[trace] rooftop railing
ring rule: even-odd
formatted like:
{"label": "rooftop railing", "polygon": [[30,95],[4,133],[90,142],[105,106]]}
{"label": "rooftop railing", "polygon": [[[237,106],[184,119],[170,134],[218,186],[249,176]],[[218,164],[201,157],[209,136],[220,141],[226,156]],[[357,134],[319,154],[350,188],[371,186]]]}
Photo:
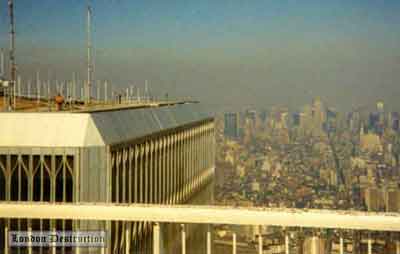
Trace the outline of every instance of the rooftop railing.
{"label": "rooftop railing", "polygon": [[[103,221],[142,222],[152,223],[153,254],[159,254],[161,250],[161,243],[162,239],[160,225],[164,223],[176,223],[181,224],[181,254],[186,254],[186,239],[185,224],[208,224],[274,226],[289,228],[293,227],[319,229],[356,230],[373,232],[378,231],[393,234],[400,231],[400,213],[383,213],[352,211],[324,210],[280,208],[242,207],[203,206],[183,205],[171,205],[137,204],[130,205],[120,204],[90,203],[69,204],[61,203],[19,202],[0,202],[0,218],[9,219],[41,219]],[[207,231],[206,253],[211,254],[211,232]],[[263,254],[263,234],[258,234],[258,253]],[[290,237],[286,234],[284,238],[285,253],[289,254]],[[366,242],[368,253],[373,254],[372,238],[368,238]],[[232,253],[236,254],[236,234],[232,233]],[[340,235],[339,244],[339,253],[344,254],[344,239]],[[400,242],[395,238],[395,253],[400,254]],[[130,246],[127,240],[124,253],[130,253]],[[7,239],[4,253],[8,253]],[[108,250],[102,250],[103,254]]]}

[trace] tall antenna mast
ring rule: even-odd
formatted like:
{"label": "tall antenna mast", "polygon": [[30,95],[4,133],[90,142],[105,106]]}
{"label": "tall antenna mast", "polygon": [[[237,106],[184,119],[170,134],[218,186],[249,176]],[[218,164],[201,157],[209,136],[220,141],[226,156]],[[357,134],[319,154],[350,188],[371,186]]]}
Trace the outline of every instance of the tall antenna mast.
{"label": "tall antenna mast", "polygon": [[145,86],[144,97],[147,103],[149,100],[148,85],[148,80],[145,80]]}
{"label": "tall antenna mast", "polygon": [[9,54],[10,68],[10,80],[8,88],[5,90],[7,91],[6,96],[7,97],[6,102],[6,109],[8,110],[12,110],[13,106],[13,102],[14,92],[14,87],[16,79],[16,73],[15,52],[15,32],[14,11],[14,5],[13,0],[8,0],[9,13],[10,23],[10,50]]}
{"label": "tall antenna mast", "polygon": [[4,70],[4,52],[3,48],[1,48],[0,57],[0,79],[4,78],[5,73]]}
{"label": "tall antenna mast", "polygon": [[90,102],[91,91],[92,75],[92,66],[91,51],[92,47],[91,40],[91,14],[92,10],[88,1],[87,12],[87,76],[86,93],[85,104],[89,104]]}

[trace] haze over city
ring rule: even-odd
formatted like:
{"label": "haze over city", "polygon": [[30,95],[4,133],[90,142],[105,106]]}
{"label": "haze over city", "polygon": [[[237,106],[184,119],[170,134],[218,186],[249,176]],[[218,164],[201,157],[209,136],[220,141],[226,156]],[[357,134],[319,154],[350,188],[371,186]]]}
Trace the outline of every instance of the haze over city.
{"label": "haze over city", "polygon": [[212,0],[195,1],[113,0],[56,1],[0,0],[0,253],[9,254],[159,254],[164,253],[201,254],[400,254],[400,73],[400,5],[400,1],[356,0],[321,1],[270,0],[266,1]]}
{"label": "haze over city", "polygon": [[[244,106],[265,107],[276,105],[299,107],[317,95],[340,110],[346,110],[367,104],[372,105],[378,100],[384,100],[388,109],[400,109],[395,103],[400,93],[400,52],[397,47],[400,42],[399,15],[400,5],[399,1],[311,1],[151,1],[103,0],[92,1],[93,17],[94,78],[101,80],[107,79],[122,87],[129,83],[141,86],[147,78],[152,94],[162,96],[168,92],[171,97],[190,97],[201,100],[205,106],[214,111],[238,109]],[[81,79],[85,78],[86,55],[85,46],[85,1],[45,1],[19,1],[15,3],[17,35],[17,62],[19,72],[26,76],[33,75],[38,70],[45,76],[50,75],[61,80],[71,78],[72,72],[79,72]],[[8,49],[6,3],[2,1],[0,20],[0,46]]]}

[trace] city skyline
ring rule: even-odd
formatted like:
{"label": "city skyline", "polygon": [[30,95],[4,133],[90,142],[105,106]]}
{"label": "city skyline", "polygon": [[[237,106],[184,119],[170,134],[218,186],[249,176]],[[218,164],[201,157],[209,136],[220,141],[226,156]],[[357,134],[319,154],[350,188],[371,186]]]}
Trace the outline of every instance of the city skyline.
{"label": "city skyline", "polygon": [[[400,33],[396,27],[400,20],[396,14],[400,8],[400,4],[395,1],[339,1],[324,3],[308,0],[298,4],[294,1],[247,2],[213,1],[194,2],[122,1],[92,1],[95,79],[109,79],[122,88],[133,84],[142,85],[147,78],[154,94],[161,96],[168,92],[171,96],[182,97],[191,96],[218,110],[235,109],[246,106],[266,107],[277,104],[296,107],[316,96],[320,96],[329,103],[336,104],[348,109],[379,100],[384,100],[388,108],[399,109],[395,103],[398,94],[399,68],[399,52],[397,46],[400,41]],[[43,1],[39,2],[16,2],[17,48],[17,62],[20,75],[33,77],[36,70],[61,80],[71,78],[73,72],[79,72],[81,79],[85,79],[85,9],[86,2],[62,2]],[[1,9],[0,46],[8,49],[6,1]]]}
{"label": "city skyline", "polygon": [[374,0],[341,0],[326,3],[315,0],[244,1],[230,0],[210,1],[132,1],[128,0],[38,1],[0,0],[0,49],[6,48],[6,74],[0,73],[0,251],[6,254],[38,253],[67,254],[195,253],[322,254],[377,254],[400,253],[400,106],[398,102],[400,74],[399,41],[400,3],[392,0],[381,2]]}

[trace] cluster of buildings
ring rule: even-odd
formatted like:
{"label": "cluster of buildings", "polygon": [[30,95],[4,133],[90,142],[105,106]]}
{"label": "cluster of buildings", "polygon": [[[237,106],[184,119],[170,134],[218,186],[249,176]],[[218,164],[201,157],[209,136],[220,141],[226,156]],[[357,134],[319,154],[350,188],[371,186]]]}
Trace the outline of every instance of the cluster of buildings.
{"label": "cluster of buildings", "polygon": [[[400,175],[399,162],[400,146],[398,113],[386,112],[382,102],[378,102],[373,110],[359,109],[349,113],[342,113],[324,104],[321,99],[317,98],[297,112],[290,112],[287,108],[277,107],[262,111],[248,110],[241,112],[229,112],[217,120],[217,141],[218,145],[217,152],[216,201],[225,205],[238,205],[329,209],[400,212]],[[294,237],[303,239],[302,248],[296,248],[297,253],[334,253],[337,246],[337,235],[324,232],[318,238],[316,232],[299,232],[295,230]],[[374,253],[382,253],[389,248],[385,241],[385,236],[377,234],[374,243]],[[359,238],[358,244],[347,244],[347,249],[355,253],[364,249],[362,233],[358,235],[349,234],[348,239]],[[266,253],[283,253],[271,243]],[[281,242],[282,234],[277,234],[276,241]],[[311,248],[314,252],[306,251]]]}

